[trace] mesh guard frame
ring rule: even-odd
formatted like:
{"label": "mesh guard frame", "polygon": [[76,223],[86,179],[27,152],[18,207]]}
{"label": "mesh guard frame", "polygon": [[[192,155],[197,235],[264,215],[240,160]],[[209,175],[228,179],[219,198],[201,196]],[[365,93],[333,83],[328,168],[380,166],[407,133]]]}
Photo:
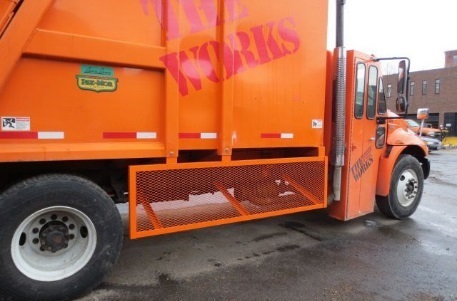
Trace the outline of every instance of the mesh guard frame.
{"label": "mesh guard frame", "polygon": [[130,235],[132,239],[245,221],[323,208],[327,207],[327,157],[306,157],[300,158],[192,163],[141,165],[129,167],[129,203]]}

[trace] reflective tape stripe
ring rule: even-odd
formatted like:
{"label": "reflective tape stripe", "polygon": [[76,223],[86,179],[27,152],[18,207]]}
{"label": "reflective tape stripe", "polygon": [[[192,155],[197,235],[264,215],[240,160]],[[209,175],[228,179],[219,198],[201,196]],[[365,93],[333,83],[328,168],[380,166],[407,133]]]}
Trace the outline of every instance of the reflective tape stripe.
{"label": "reflective tape stripe", "polygon": [[203,133],[179,133],[179,138],[182,139],[217,139],[218,134],[216,133],[205,132]]}
{"label": "reflective tape stripe", "polygon": [[179,133],[179,138],[184,139],[199,139],[200,137],[200,133]]}
{"label": "reflective tape stripe", "polygon": [[104,133],[103,134],[103,138],[106,139],[136,139],[136,133],[132,132],[106,132]]}
{"label": "reflective tape stripe", "polygon": [[38,133],[36,132],[19,132],[13,131],[15,132],[0,132],[0,139],[37,139],[38,137]]}
{"label": "reflective tape stripe", "polygon": [[103,134],[103,138],[106,139],[157,139],[157,133],[155,132],[104,132]]}
{"label": "reflective tape stripe", "polygon": [[217,133],[201,133],[201,139],[217,139]]}
{"label": "reflective tape stripe", "polygon": [[261,138],[281,138],[280,134],[278,133],[262,133],[261,136]]}
{"label": "reflective tape stripe", "polygon": [[0,139],[33,139],[48,140],[59,139],[63,139],[66,137],[65,136],[64,132],[28,132],[12,131],[10,132],[0,132]]}
{"label": "reflective tape stripe", "polygon": [[38,132],[38,139],[64,139],[64,132]]}
{"label": "reflective tape stripe", "polygon": [[282,133],[281,136],[282,139],[292,139],[294,138],[294,134],[292,133]]}
{"label": "reflective tape stripe", "polygon": [[292,133],[262,133],[261,136],[261,138],[270,139],[274,139],[272,138],[279,139],[292,139],[294,138],[294,134]]}
{"label": "reflective tape stripe", "polygon": [[157,139],[157,133],[153,132],[137,132],[136,134],[136,138],[139,139]]}

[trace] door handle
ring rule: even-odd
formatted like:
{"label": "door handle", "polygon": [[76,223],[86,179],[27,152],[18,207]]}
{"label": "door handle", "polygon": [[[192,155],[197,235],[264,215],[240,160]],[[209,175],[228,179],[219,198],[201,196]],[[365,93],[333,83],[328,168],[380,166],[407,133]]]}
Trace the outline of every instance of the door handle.
{"label": "door handle", "polygon": [[377,139],[375,137],[371,137],[370,140],[371,141],[375,141]]}

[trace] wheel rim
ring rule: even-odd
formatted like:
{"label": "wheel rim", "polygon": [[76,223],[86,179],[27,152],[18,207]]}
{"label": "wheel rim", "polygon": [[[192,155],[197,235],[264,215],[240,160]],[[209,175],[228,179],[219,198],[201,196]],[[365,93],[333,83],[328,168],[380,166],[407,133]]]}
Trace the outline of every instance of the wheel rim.
{"label": "wheel rim", "polygon": [[76,273],[86,265],[94,253],[97,239],[95,227],[89,218],[82,212],[74,208],[62,206],[53,206],[37,211],[26,218],[19,226],[14,233],[11,246],[11,252],[13,261],[18,270],[28,277],[35,280],[42,281],[55,281],[64,279]]}
{"label": "wheel rim", "polygon": [[403,207],[407,207],[411,205],[415,200],[417,196],[419,187],[418,183],[418,179],[417,175],[414,170],[408,169],[403,172],[400,176],[397,185],[397,197],[400,203]]}

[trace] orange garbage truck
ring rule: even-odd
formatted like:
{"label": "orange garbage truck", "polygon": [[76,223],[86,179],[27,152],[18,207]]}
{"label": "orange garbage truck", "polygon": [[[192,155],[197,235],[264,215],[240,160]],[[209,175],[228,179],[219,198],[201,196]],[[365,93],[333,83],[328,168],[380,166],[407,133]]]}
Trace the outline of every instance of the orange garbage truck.
{"label": "orange garbage truck", "polygon": [[[393,122],[397,117],[389,113],[384,95],[380,64],[382,59],[345,49],[342,42],[343,0],[337,0],[337,48],[333,51],[327,51],[328,1],[218,0],[0,0],[0,267],[0,297],[22,300],[57,300],[72,299],[93,289],[116,262],[122,246],[124,227],[116,204],[128,202],[130,239],[138,238],[324,208],[336,219],[347,220],[373,212],[375,205],[389,218],[403,219],[414,213],[421,199],[424,181],[430,170],[427,149],[421,140]],[[408,59],[399,61],[398,113],[404,114],[407,105]]]}

